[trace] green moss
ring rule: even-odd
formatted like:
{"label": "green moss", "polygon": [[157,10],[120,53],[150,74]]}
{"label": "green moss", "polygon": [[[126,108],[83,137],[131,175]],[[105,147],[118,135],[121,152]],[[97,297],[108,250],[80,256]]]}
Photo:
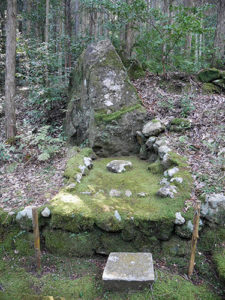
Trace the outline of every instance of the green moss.
{"label": "green moss", "polygon": [[175,119],[171,120],[170,125],[170,131],[183,131],[191,128],[191,124],[190,120],[181,118],[173,118]]}
{"label": "green moss", "polygon": [[4,251],[2,252],[12,253],[15,251],[17,252],[19,256],[27,256],[34,255],[34,242],[33,234],[19,229],[19,228],[14,227],[7,230],[4,235],[3,240],[0,246],[0,250]]}
{"label": "green moss", "polygon": [[162,174],[163,172],[163,167],[158,159],[157,161],[153,163],[148,166],[148,170],[153,174]]}
{"label": "green moss", "polygon": [[155,273],[156,280],[152,289],[148,289],[137,291],[112,292],[104,290],[101,278],[102,270],[100,267],[96,267],[100,262],[93,260],[86,260],[78,258],[73,259],[61,258],[45,255],[42,261],[43,270],[51,270],[51,273],[46,273],[45,271],[37,276],[35,273],[25,271],[20,262],[12,257],[8,257],[8,260],[0,260],[1,286],[4,290],[0,292],[0,299],[5,300],[18,300],[33,299],[28,295],[33,295],[39,300],[37,297],[46,297],[50,295],[55,298],[59,297],[63,297],[67,300],[77,299],[92,300],[100,299],[123,300],[151,300],[155,299],[192,300],[200,299],[203,300],[215,300],[220,299],[216,294],[211,292],[205,285],[199,285],[195,286],[190,280],[185,280],[182,276],[170,274],[168,271],[161,271],[156,268]]}
{"label": "green moss", "polygon": [[78,257],[87,256],[91,256],[94,254],[94,250],[98,247],[99,243],[99,234],[96,232],[85,232],[76,234],[63,231],[59,230],[52,230],[46,229],[43,233],[45,240],[45,245],[49,251],[55,254],[69,256],[80,256]]}
{"label": "green moss", "polygon": [[162,254],[161,252],[162,257],[173,256],[178,256],[183,257],[189,255],[190,253],[191,246],[190,241],[183,240],[179,238],[175,237],[173,237],[168,241],[163,242],[162,247]]}
{"label": "green moss", "polygon": [[66,168],[64,174],[64,176],[70,180],[71,181],[75,180],[75,176],[82,171],[79,168],[79,166],[83,166],[84,164],[84,160],[83,162],[84,157],[88,157],[92,155],[93,153],[92,149],[88,148],[78,149],[80,148],[75,147],[74,154],[67,162]]}
{"label": "green moss", "polygon": [[[118,232],[124,229],[130,220],[134,220],[134,225],[144,234],[151,234],[156,236],[160,239],[167,239],[173,228],[173,224],[175,216],[175,212],[182,210],[185,200],[189,198],[192,185],[189,173],[184,168],[179,171],[185,183],[178,189],[175,199],[163,199],[157,196],[157,192],[160,187],[159,183],[163,176],[163,169],[158,165],[159,170],[155,173],[147,171],[147,163],[135,157],[122,157],[116,159],[123,159],[131,161],[133,165],[133,169],[121,174],[117,174],[107,171],[106,164],[114,158],[107,158],[96,160],[93,168],[89,175],[84,177],[79,185],[77,185],[74,191],[70,193],[62,190],[51,202],[51,213],[52,211],[51,224],[51,228],[61,228],[76,233],[86,231],[92,231],[95,225],[105,231],[110,232]],[[109,193],[112,188],[121,191],[121,197],[110,197]],[[125,190],[129,190],[133,193],[130,198],[125,196]],[[143,198],[137,195],[141,192],[145,192],[148,196]],[[119,214],[122,220],[118,220],[115,215],[116,210]]]}
{"label": "green moss", "polygon": [[214,262],[215,262],[218,273],[220,278],[225,282],[225,249],[224,247],[220,247],[222,248],[214,252],[213,257]]}
{"label": "green moss", "polygon": [[198,74],[198,78],[201,82],[205,83],[209,83],[213,81],[214,80],[219,79],[221,78],[221,74],[220,70],[219,70],[215,68],[210,68],[212,69],[208,68],[210,69],[205,69],[200,71]]}
{"label": "green moss", "polygon": [[142,105],[138,103],[138,104],[133,105],[128,107],[124,107],[118,111],[108,114],[103,110],[95,113],[95,119],[97,123],[101,123],[103,122],[107,123],[111,122],[120,118],[125,114],[132,111],[137,110],[138,110],[142,109]]}
{"label": "green moss", "polygon": [[225,242],[225,228],[221,227],[218,227],[214,228],[206,228],[200,236],[198,246],[200,250],[200,251],[207,252],[212,254],[214,251],[217,245],[219,245]]}
{"label": "green moss", "polygon": [[208,94],[217,93],[221,93],[221,89],[217,86],[212,83],[203,83],[202,88],[203,92],[204,92]]}
{"label": "green moss", "polygon": [[113,48],[112,50],[108,51],[102,60],[98,62],[98,65],[104,67],[108,67],[110,66],[114,68],[119,69],[119,70],[124,69],[124,66],[119,56]]}
{"label": "green moss", "polygon": [[187,164],[187,158],[176,153],[172,151],[168,153],[168,161],[167,163],[168,167],[172,167],[175,166],[180,168],[181,169],[187,170],[186,169],[188,165]]}

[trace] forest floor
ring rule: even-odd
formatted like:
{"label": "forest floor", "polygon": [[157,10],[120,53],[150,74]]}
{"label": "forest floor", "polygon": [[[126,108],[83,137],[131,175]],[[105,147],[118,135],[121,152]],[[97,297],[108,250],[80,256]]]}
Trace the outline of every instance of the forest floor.
{"label": "forest floor", "polygon": [[[36,271],[33,257],[22,257],[17,253],[0,252],[0,272],[2,272],[0,283],[0,299],[19,299],[19,293],[64,296],[68,299],[125,299],[135,300],[166,299],[217,299],[216,293],[222,295],[222,290],[214,266],[211,262],[211,257],[204,257],[197,253],[197,258],[201,261],[197,264],[202,270],[200,275],[197,270],[191,280],[187,280],[186,271],[188,263],[183,257],[178,261],[171,261],[158,260],[154,262],[157,279],[153,289],[144,291],[140,293],[119,294],[106,292],[103,288],[101,278],[102,271],[106,261],[106,257],[84,258],[75,258],[57,257],[42,250],[42,268],[41,273]],[[161,118],[166,124],[172,117],[185,117],[192,121],[192,128],[187,131],[178,133],[172,132],[165,132],[174,150],[187,157],[195,183],[192,195],[191,202],[204,193],[225,192],[224,178],[225,174],[225,94],[202,94],[200,85],[192,77],[178,78],[173,76],[167,80],[152,74],[147,74],[145,78],[137,80],[134,83],[149,114],[149,118]],[[66,145],[62,143],[55,156],[43,162],[39,161],[40,149],[32,141],[42,125],[36,116],[36,112],[32,106],[28,104],[28,96],[24,89],[20,89],[17,94],[16,103],[17,127],[19,136],[14,145],[6,145],[4,131],[5,122],[4,117],[0,117],[0,206],[8,211],[29,205],[39,206],[50,200],[64,184],[63,174],[66,161]],[[51,134],[56,138],[61,136],[63,118],[57,118],[57,130]],[[216,294],[205,291],[205,284]],[[8,298],[4,292],[8,290],[11,293]],[[190,87],[186,92],[182,92],[186,86]],[[0,94],[0,103],[5,99]],[[1,298],[3,294],[5,298]]]}
{"label": "forest floor", "polygon": [[[199,83],[191,77],[174,74],[166,80],[158,76],[149,73],[145,78],[137,80],[134,83],[151,118],[161,118],[166,124],[172,117],[187,117],[192,123],[192,128],[184,133],[166,132],[168,138],[174,150],[188,158],[195,184],[191,200],[195,200],[202,193],[225,192],[225,95],[220,94],[203,94]],[[58,149],[57,154],[43,162],[37,160],[41,150],[33,141],[40,125],[40,120],[35,116],[38,112],[28,102],[26,89],[19,88],[16,99],[16,112],[18,136],[15,145],[4,144],[5,139],[4,132],[5,118],[0,116],[0,206],[8,211],[29,205],[40,206],[50,200],[64,184],[63,174],[66,160],[66,148],[64,144]],[[53,135],[57,138],[61,133],[63,118],[62,113],[59,119],[57,115],[56,129]],[[5,98],[0,95],[0,103]],[[186,92],[182,91],[188,87]]]}

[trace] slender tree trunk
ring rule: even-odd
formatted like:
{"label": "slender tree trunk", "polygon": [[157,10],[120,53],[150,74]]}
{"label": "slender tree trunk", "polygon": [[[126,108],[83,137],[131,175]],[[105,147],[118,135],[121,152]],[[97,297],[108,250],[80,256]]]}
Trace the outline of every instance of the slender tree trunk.
{"label": "slender tree trunk", "polygon": [[27,0],[27,13],[28,15],[26,27],[28,28],[26,28],[27,36],[30,37],[31,31],[31,0]]}
{"label": "slender tree trunk", "polygon": [[[185,50],[187,56],[190,57],[191,53],[192,43],[192,34],[190,33],[188,33],[186,37],[186,41]],[[193,5],[193,0],[184,0],[184,6],[188,8],[191,8]]]}
{"label": "slender tree trunk", "polygon": [[6,135],[7,139],[15,137],[16,133],[16,125],[15,104],[14,100],[15,94],[15,75],[16,53],[16,24],[17,4],[17,0],[7,0],[7,25],[6,48],[6,66],[5,89],[5,103],[6,125]]}
{"label": "slender tree trunk", "polygon": [[[126,24],[125,33],[125,54],[126,58],[130,58],[131,56],[132,49],[134,41],[133,34],[134,36],[133,28],[132,30],[133,24],[133,22],[130,22]],[[127,5],[130,5],[132,2],[132,0],[127,0]]]}
{"label": "slender tree trunk", "polygon": [[[49,35],[49,14],[50,4],[50,0],[46,0],[46,12],[45,29],[45,40],[46,52],[47,62],[48,62],[48,51]],[[47,64],[46,62],[45,71],[45,82],[47,86],[48,84],[48,63]]]}
{"label": "slender tree trunk", "polygon": [[221,60],[225,58],[225,1],[223,0],[218,0],[217,13],[217,25],[214,42],[215,54],[213,58],[213,64],[215,64],[217,60]]}
{"label": "slender tree trunk", "polygon": [[[62,70],[63,66],[62,67],[63,62],[62,51],[62,43],[63,27],[63,22],[61,10],[60,10],[58,18],[59,21],[58,26],[59,27],[58,30],[59,37],[58,50],[58,66],[59,64],[58,73],[60,78],[60,82],[62,82],[62,72],[63,74]],[[62,0],[60,0],[60,6],[64,5],[63,4]]]}
{"label": "slender tree trunk", "polygon": [[77,37],[79,34],[80,21],[79,12],[79,0],[75,0],[75,36]]}

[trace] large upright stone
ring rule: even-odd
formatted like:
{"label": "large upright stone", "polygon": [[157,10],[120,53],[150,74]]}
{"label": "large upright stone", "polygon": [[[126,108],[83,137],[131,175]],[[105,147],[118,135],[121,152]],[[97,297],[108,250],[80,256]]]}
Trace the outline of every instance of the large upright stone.
{"label": "large upright stone", "polygon": [[136,140],[136,131],[141,131],[146,114],[134,87],[129,80],[128,76],[120,58],[109,40],[104,40],[94,44],[89,45],[80,57],[72,75],[69,94],[69,100],[65,124],[65,131],[71,142],[77,145],[84,143],[92,147],[97,154],[101,156],[120,155],[127,155],[131,153],[138,153],[139,146]]}

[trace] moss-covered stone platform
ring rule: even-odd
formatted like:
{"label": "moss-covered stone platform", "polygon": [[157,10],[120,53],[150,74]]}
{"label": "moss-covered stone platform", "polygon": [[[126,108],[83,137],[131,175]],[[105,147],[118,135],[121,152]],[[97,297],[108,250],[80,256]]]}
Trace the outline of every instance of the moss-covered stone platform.
{"label": "moss-covered stone platform", "polygon": [[[173,199],[169,198],[162,198],[156,194],[160,187],[160,182],[163,177],[163,171],[159,161],[153,165],[153,172],[148,163],[135,157],[121,157],[116,159],[129,160],[134,167],[130,170],[120,174],[112,173],[107,170],[106,165],[114,158],[104,158],[94,161],[93,169],[83,176],[80,183],[75,183],[76,174],[78,173],[77,162],[73,157],[68,161],[68,165],[65,173],[70,183],[73,182],[69,186],[60,191],[50,203],[51,217],[48,225],[43,231],[46,246],[49,250],[60,254],[79,255],[90,255],[94,253],[102,253],[107,254],[113,251],[150,251],[157,254],[161,246],[161,242],[169,240],[175,231],[175,214],[183,209],[184,203],[190,196],[190,192],[192,187],[190,174],[187,171],[185,163],[181,163],[179,167],[179,172],[175,175],[184,178],[183,184],[177,184],[177,193]],[[192,219],[192,212],[190,209],[185,218]],[[112,197],[110,191],[115,190],[120,194]],[[80,163],[81,156],[81,152],[77,157]]]}

